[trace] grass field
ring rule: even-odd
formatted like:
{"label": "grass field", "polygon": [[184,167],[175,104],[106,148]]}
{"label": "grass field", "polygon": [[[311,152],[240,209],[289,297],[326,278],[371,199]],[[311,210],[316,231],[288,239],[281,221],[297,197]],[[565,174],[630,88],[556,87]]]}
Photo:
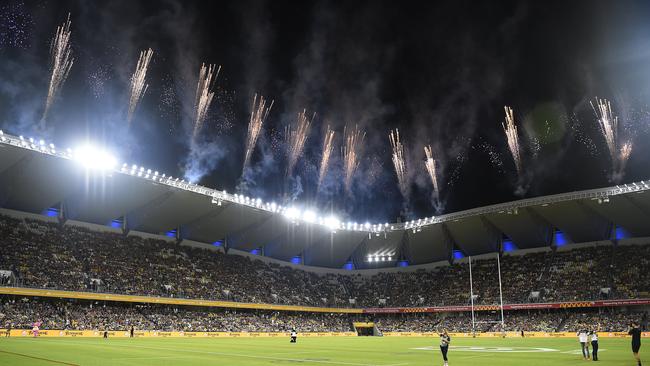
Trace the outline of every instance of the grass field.
{"label": "grass field", "polygon": [[[266,338],[190,339],[115,338],[106,340],[99,338],[0,338],[0,365],[42,365],[46,366],[67,365],[160,365],[293,365],[392,366],[442,365],[437,339],[425,338],[402,338],[332,337],[328,338],[299,338],[297,344],[290,344],[287,339]],[[548,339],[532,338],[520,339],[454,338],[449,355],[450,365],[521,366],[551,365],[556,366],[585,364],[579,352],[579,345],[576,339]],[[635,366],[628,339],[601,338],[598,365]],[[643,347],[640,354],[643,360]]]}

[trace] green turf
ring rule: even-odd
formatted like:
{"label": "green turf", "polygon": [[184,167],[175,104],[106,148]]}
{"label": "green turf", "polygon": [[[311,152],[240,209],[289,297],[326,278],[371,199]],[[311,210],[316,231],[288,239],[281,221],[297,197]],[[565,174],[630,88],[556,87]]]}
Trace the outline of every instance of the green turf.
{"label": "green turf", "polygon": [[[289,344],[288,339],[264,338],[193,339],[114,338],[106,340],[99,338],[43,338],[38,339],[26,338],[0,338],[0,365],[37,365],[52,366],[68,364],[81,365],[153,365],[157,366],[174,365],[295,365],[390,366],[443,365],[438,348],[438,339],[428,338],[366,338],[356,337],[300,338],[296,344]],[[475,351],[451,349],[449,355],[451,366],[479,366],[525,366],[548,365],[556,366],[585,364],[581,356],[570,352],[580,350],[576,339],[552,339],[530,338],[522,339],[454,338],[451,344],[456,347],[538,347],[554,349],[549,352],[514,353]],[[615,339],[601,338],[601,352],[599,365],[635,366],[628,339]],[[432,350],[417,350],[418,347],[432,347]]]}

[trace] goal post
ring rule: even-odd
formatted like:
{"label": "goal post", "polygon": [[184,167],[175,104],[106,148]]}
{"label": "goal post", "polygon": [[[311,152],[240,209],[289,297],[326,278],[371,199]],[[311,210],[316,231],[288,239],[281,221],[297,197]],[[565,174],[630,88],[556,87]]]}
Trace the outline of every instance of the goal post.
{"label": "goal post", "polygon": [[477,323],[501,323],[501,331],[505,331],[504,306],[503,302],[502,281],[500,261],[500,253],[496,253],[499,291],[499,300],[500,320],[496,321],[483,321],[477,322],[475,317],[474,295],[473,290],[472,256],[468,256],[469,270],[470,294],[470,307],[471,311],[472,333],[474,334]]}

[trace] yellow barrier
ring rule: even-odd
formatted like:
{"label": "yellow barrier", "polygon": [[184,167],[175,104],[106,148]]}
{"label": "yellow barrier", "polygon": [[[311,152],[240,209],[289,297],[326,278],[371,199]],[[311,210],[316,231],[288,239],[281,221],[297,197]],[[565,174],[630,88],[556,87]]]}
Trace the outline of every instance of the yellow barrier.
{"label": "yellow barrier", "polygon": [[[575,338],[577,337],[575,332],[525,332],[525,338]],[[488,332],[484,333],[478,333],[474,334],[470,333],[449,333],[450,337],[455,338],[503,338],[504,334],[500,332]],[[440,335],[435,332],[383,332],[382,335],[390,337],[437,337]],[[617,332],[600,332],[598,333],[601,338],[621,338],[628,337],[627,333]],[[521,332],[505,332],[505,338],[521,338]],[[650,337],[650,332],[645,332],[641,335],[646,338]]]}
{"label": "yellow barrier", "polygon": [[[133,335],[137,338],[145,337],[168,338],[177,338],[181,337],[188,338],[250,338],[261,337],[265,338],[270,337],[289,337],[291,333],[285,332],[185,332],[143,331],[135,331]],[[38,337],[103,337],[103,330],[41,330]],[[317,333],[298,333],[298,337],[332,337],[357,336],[355,332],[321,332]],[[32,329],[13,329],[11,332],[11,337],[33,337]],[[129,338],[129,332],[125,330],[121,331],[108,331],[108,338]],[[4,336],[5,330],[0,328],[0,336]]]}
{"label": "yellow barrier", "polygon": [[370,328],[374,327],[375,324],[372,322],[354,322],[353,325],[356,328]]}
{"label": "yellow barrier", "polygon": [[266,304],[245,303],[226,301],[187,299],[158,297],[97,293],[41,289],[22,288],[10,287],[0,287],[0,294],[10,295],[61,298],[68,298],[101,301],[129,302],[180,305],[214,307],[248,309],[284,311],[318,312],[329,313],[362,313],[364,309],[342,308],[334,308],[302,306]]}
{"label": "yellow barrier", "polygon": [[[134,337],[177,338],[248,338],[289,337],[291,333],[285,332],[198,332],[134,331]],[[103,337],[103,330],[41,330],[38,337]],[[576,334],[572,332],[526,332],[525,338],[576,338]],[[314,332],[310,333],[298,333],[298,337],[352,337],[358,335],[353,332]],[[389,337],[428,337],[435,338],[439,336],[437,332],[384,332],[383,335]],[[501,338],[504,334],[497,332],[489,332],[487,333],[477,333],[473,335],[469,333],[448,333],[453,338]],[[599,332],[600,338],[628,338],[628,334],[624,332]],[[31,329],[13,329],[10,337],[33,337]],[[129,338],[129,331],[108,331],[108,337]],[[520,332],[507,332],[504,338],[521,338]],[[650,338],[650,332],[645,332],[641,334],[645,338]],[[4,336],[5,329],[0,329],[0,337]]]}

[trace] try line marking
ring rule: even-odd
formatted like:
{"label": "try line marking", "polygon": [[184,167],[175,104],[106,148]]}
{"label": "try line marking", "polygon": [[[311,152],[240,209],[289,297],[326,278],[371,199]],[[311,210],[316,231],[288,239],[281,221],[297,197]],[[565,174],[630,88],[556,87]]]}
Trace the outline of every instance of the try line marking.
{"label": "try line marking", "polygon": [[[266,356],[259,356],[246,354],[193,350],[176,348],[130,345],[120,344],[120,347],[125,347],[146,349],[168,351],[192,353],[205,354],[224,356],[247,358],[297,362],[310,363],[330,364],[337,365],[360,366],[404,366],[409,364],[407,363],[385,364],[372,364],[358,363],[339,361],[318,360],[295,358],[290,358]],[[106,348],[110,346],[105,345],[93,344],[61,340],[55,341],[60,344],[73,345],[80,345]],[[67,364],[67,365],[78,366],[78,365]]]}

